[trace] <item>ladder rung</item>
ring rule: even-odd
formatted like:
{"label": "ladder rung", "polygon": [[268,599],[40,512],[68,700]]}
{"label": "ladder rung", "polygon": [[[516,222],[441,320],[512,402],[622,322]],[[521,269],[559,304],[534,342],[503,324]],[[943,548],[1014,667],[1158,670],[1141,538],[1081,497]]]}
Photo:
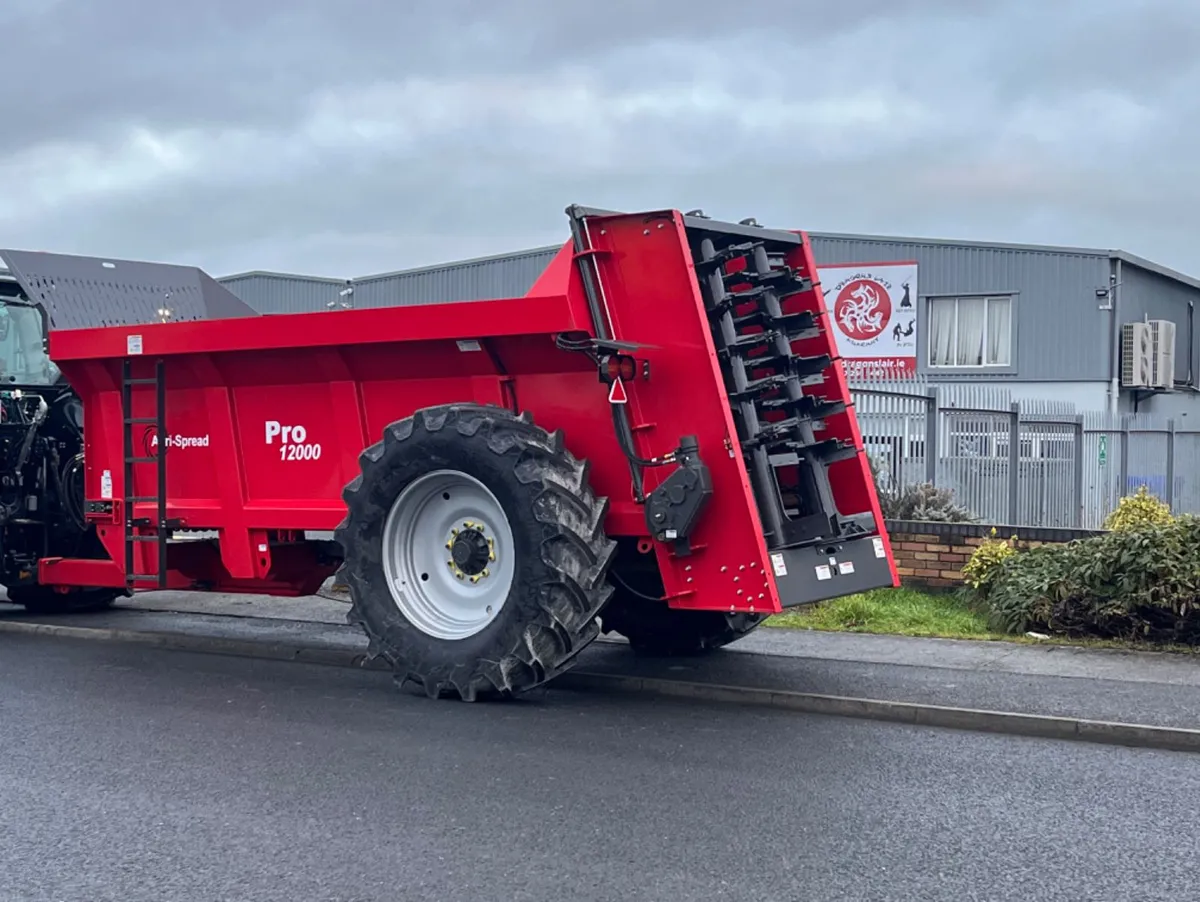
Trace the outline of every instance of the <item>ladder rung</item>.
{"label": "ladder rung", "polygon": [[[167,585],[167,563],[165,554],[160,554],[157,574],[134,573],[135,543],[153,542],[161,545],[169,540],[170,531],[178,526],[178,518],[166,518],[165,463],[161,456],[137,456],[130,426],[141,425],[157,426],[162,430],[165,419],[163,404],[165,366],[162,360],[156,362],[155,377],[133,377],[132,372],[132,361],[128,358],[123,361],[122,389],[123,451],[126,466],[127,492],[134,490],[131,466],[135,464],[155,464],[158,469],[157,493],[153,496],[126,495],[123,500],[126,506],[126,515],[124,532],[126,584],[131,587],[136,583],[152,583],[161,588]],[[132,416],[132,386],[154,386],[158,391],[156,416]],[[134,504],[148,504],[157,506],[157,517],[131,517]],[[148,535],[137,534],[134,530],[147,527],[157,529],[156,533]]]}

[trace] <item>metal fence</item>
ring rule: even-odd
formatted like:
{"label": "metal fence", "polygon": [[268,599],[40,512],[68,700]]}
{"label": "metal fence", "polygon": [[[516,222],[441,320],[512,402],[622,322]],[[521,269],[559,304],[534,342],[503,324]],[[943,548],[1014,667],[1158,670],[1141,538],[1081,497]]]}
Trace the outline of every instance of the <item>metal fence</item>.
{"label": "metal fence", "polygon": [[1200,513],[1200,431],[1161,416],[1076,411],[1069,402],[1013,402],[1005,389],[993,386],[931,385],[917,382],[867,383],[852,385],[856,412],[867,452],[875,462],[882,489],[892,491],[927,482],[952,491],[956,501],[984,522],[1010,525],[1099,528],[1122,496],[1144,485],[1178,512]]}

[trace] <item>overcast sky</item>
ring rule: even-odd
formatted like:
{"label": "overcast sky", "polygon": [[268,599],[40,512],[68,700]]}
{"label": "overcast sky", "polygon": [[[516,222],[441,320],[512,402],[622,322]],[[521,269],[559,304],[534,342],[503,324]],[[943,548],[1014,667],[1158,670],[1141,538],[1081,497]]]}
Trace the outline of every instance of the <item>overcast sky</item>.
{"label": "overcast sky", "polygon": [[629,209],[667,206],[792,228],[1121,247],[1200,277],[1200,4],[1197,0],[740,0],[213,0],[187,5],[159,0],[0,0],[5,87],[0,90],[0,241],[7,246],[196,264],[217,276],[252,268],[346,277],[564,241],[569,203]]}

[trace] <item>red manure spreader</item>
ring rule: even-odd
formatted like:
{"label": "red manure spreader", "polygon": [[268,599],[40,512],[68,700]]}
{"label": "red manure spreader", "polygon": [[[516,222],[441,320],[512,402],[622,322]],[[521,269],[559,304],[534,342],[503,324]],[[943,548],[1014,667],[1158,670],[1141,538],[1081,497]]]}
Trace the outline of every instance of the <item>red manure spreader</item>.
{"label": "red manure spreader", "polygon": [[897,583],[896,569],[806,234],[667,210],[623,214],[571,206],[569,239],[524,297],[261,316],[200,270],[190,267],[21,251],[0,251],[14,279],[0,284],[0,577],[12,601],[34,611],[84,611],[140,590],[169,589],[299,596],[313,594],[333,574],[349,588],[349,614],[402,683],[410,681],[435,698],[520,694],[562,673],[601,631],[621,634],[639,653],[692,655],[735,641],[780,610]]}

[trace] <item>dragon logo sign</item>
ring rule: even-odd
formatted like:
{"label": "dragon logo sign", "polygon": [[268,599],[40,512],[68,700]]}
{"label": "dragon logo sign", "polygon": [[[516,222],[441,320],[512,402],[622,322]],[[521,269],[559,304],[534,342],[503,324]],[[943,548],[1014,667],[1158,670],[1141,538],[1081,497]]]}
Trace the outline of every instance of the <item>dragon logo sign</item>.
{"label": "dragon logo sign", "polygon": [[831,264],[819,268],[831,329],[848,376],[855,379],[901,378],[916,373],[917,323],[917,265],[915,261],[902,262]]}
{"label": "dragon logo sign", "polygon": [[879,335],[889,323],[892,315],[892,306],[887,289],[877,281],[869,279],[856,279],[842,288],[834,304],[834,316],[841,329],[847,337],[860,341],[868,341]]}

